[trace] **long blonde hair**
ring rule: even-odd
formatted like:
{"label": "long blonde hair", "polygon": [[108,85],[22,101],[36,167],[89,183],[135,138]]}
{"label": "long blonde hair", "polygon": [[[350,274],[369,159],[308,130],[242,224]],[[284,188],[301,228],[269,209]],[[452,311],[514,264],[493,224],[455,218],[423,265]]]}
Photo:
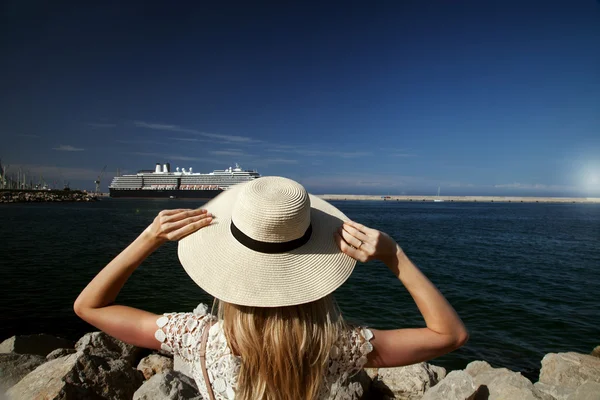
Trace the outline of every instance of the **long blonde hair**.
{"label": "long blonde hair", "polygon": [[327,371],[330,350],[346,325],[331,294],[314,302],[292,306],[269,308],[236,305],[219,301],[218,313],[229,345],[234,353],[242,358],[236,391],[236,399],[248,400],[261,399],[273,400],[292,399],[316,399]]}

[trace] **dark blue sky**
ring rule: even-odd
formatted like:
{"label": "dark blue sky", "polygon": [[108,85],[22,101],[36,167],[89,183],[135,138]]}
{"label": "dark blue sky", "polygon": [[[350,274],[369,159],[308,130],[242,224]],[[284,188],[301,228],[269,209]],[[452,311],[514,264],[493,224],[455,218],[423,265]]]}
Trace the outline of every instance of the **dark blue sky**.
{"label": "dark blue sky", "polygon": [[3,1],[0,25],[0,158],[14,172],[18,167],[57,181],[61,175],[74,186],[89,188],[104,165],[108,165],[103,188],[118,170],[133,172],[163,162],[205,173],[237,163],[267,175],[283,175],[298,180],[314,193],[435,194],[439,185],[443,194],[496,194],[600,196],[600,2],[595,0],[549,1],[447,1],[349,2],[282,5],[277,2],[234,2],[175,5],[171,2],[129,5],[80,2]]}

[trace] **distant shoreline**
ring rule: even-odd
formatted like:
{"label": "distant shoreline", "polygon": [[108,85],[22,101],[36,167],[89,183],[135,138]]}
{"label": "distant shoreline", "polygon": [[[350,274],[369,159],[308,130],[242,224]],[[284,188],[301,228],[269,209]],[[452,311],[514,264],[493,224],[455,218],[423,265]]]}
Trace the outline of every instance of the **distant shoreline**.
{"label": "distant shoreline", "polygon": [[391,196],[373,195],[334,194],[333,194],[325,194],[317,196],[328,201],[380,201],[425,202],[433,202],[440,199],[444,202],[479,202],[490,203],[494,202],[503,203],[577,203],[600,204],[600,198],[589,198],[549,197],[528,197],[506,196],[419,196],[412,195],[410,196],[404,195]]}

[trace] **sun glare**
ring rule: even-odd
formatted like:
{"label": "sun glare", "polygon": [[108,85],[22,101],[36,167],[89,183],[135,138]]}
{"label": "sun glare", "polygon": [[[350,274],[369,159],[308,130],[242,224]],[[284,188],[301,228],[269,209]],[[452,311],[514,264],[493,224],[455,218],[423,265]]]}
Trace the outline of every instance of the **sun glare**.
{"label": "sun glare", "polygon": [[583,172],[581,176],[582,180],[581,181],[584,187],[588,190],[596,190],[600,189],[600,167],[594,166],[593,167],[589,167]]}

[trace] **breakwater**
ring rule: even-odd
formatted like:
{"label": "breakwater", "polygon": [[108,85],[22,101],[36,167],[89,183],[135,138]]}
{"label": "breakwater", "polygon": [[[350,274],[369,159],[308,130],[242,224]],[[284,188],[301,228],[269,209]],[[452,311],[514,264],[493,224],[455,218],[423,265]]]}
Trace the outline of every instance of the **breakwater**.
{"label": "breakwater", "polygon": [[588,197],[590,198],[548,197],[526,197],[504,196],[437,196],[395,195],[391,196],[379,195],[332,194],[325,194],[317,196],[328,201],[392,201],[415,202],[433,202],[437,201],[450,202],[474,202],[491,203],[495,202],[504,203],[593,203],[600,204],[600,198]]}
{"label": "breakwater", "polygon": [[0,203],[15,203],[38,202],[89,202],[96,201],[99,199],[96,195],[79,191],[61,190],[0,190]]}
{"label": "breakwater", "polygon": [[[102,332],[85,333],[76,343],[49,335],[12,336],[0,344],[0,394],[5,391],[9,399],[55,399],[74,400],[83,398],[148,400],[169,398],[200,399],[198,387],[181,358],[136,347],[122,342]],[[546,354],[540,362],[540,373],[536,383],[519,373],[505,368],[496,368],[485,361],[471,361],[464,370],[455,370],[448,373],[445,368],[422,362],[404,367],[390,368],[367,368],[351,378],[354,389],[361,398],[388,398],[415,400],[511,399],[556,400],[596,399],[600,389],[600,350],[597,346],[591,355],[572,352]],[[218,393],[224,398],[224,389]]]}

